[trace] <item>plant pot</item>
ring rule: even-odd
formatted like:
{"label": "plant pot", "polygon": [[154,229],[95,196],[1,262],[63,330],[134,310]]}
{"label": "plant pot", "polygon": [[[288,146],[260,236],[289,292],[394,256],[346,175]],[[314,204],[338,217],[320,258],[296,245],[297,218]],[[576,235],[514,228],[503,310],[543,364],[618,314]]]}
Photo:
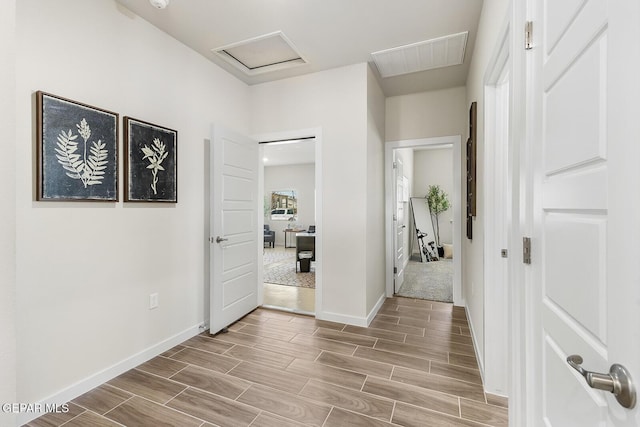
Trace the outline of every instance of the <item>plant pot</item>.
{"label": "plant pot", "polygon": [[444,257],[444,247],[442,246],[438,246],[437,249],[439,259]]}

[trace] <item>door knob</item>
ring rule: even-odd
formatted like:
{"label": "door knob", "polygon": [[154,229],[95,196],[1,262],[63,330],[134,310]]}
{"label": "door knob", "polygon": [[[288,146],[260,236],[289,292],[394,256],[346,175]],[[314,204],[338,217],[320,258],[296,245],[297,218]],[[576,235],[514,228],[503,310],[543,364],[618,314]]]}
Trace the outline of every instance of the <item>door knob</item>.
{"label": "door knob", "polygon": [[568,364],[582,375],[591,388],[608,391],[614,394],[617,400],[623,407],[631,409],[635,406],[636,400],[636,392],[630,375],[628,371],[624,366],[617,364],[612,365],[608,374],[596,373],[585,370],[581,365],[584,359],[578,355],[570,355],[567,359]]}
{"label": "door knob", "polygon": [[217,236],[215,240],[217,242],[215,243],[220,243],[224,241],[228,241],[228,239],[226,238],[222,238],[219,236]]}

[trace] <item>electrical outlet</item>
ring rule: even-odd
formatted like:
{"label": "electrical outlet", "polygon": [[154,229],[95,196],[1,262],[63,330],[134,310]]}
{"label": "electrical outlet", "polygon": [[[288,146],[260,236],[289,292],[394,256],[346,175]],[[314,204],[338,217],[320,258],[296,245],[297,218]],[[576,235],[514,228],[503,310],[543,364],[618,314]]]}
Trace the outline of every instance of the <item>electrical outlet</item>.
{"label": "electrical outlet", "polygon": [[153,309],[158,307],[159,303],[159,297],[158,293],[154,293],[149,295],[149,309]]}

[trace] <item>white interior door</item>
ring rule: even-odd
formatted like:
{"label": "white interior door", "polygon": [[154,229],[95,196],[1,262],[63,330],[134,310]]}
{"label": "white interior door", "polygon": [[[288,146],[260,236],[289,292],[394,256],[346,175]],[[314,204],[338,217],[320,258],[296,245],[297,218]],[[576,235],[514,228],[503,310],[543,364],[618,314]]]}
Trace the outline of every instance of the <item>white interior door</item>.
{"label": "white interior door", "polygon": [[394,225],[395,225],[395,254],[394,269],[396,273],[395,282],[395,291],[397,292],[404,282],[405,238],[406,227],[405,222],[404,195],[403,168],[403,164],[401,160],[397,158],[395,171],[396,193],[396,209]]}
{"label": "white interior door", "polygon": [[638,164],[639,144],[638,69],[640,58],[638,47],[639,2],[618,0],[580,0],[554,1],[534,0],[534,48],[531,52],[534,116],[532,131],[533,163],[533,264],[534,308],[531,320],[536,329],[534,333],[535,412],[533,425],[562,426],[639,426],[640,422],[638,404],[632,409],[624,409],[610,392],[590,388],[583,377],[567,363],[567,357],[576,354],[582,356],[584,369],[606,374],[614,363],[625,365],[637,383],[640,378],[640,275],[638,271],[640,256],[640,195]]}
{"label": "white interior door", "polygon": [[210,287],[210,333],[215,334],[257,307],[258,275],[258,250],[256,249],[260,235],[258,228],[258,143],[249,138],[215,125],[212,132],[212,140],[210,164],[211,175],[210,214]]}

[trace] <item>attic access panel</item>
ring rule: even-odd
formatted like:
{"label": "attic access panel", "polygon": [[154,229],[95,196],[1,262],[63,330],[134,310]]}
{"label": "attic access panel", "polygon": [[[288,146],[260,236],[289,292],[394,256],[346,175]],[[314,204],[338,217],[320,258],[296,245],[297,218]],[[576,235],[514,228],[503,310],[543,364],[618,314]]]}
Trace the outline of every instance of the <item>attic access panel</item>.
{"label": "attic access panel", "polygon": [[243,72],[248,75],[253,75],[292,67],[306,64],[307,62],[283,33],[279,31],[239,42],[213,49],[214,53]]}

